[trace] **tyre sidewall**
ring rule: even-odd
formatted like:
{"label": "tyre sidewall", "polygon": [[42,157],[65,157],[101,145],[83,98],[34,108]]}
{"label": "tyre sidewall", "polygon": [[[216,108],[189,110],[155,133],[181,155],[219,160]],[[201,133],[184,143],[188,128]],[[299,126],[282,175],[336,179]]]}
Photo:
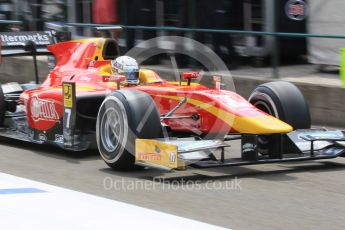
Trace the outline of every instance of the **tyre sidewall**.
{"label": "tyre sidewall", "polygon": [[[116,96],[114,95],[110,95],[105,99],[100,108],[98,115],[98,117],[96,125],[96,137],[98,148],[100,152],[101,156],[105,162],[111,164],[115,162],[120,161],[123,156],[126,149],[127,143],[129,141],[128,134],[129,130],[128,123],[130,122],[129,119],[127,111],[128,109],[125,108],[126,104],[120,99]],[[108,108],[120,109],[118,110],[120,114],[124,120],[124,130],[128,131],[123,135],[123,140],[120,141],[120,151],[118,148],[114,151],[110,153],[105,148],[101,142],[102,142],[100,132],[100,126],[103,118],[104,120],[106,115],[105,112],[106,112]],[[119,151],[114,159],[109,159],[106,155],[116,153],[114,152]]]}
{"label": "tyre sidewall", "polygon": [[[97,119],[96,134],[97,144],[102,157],[104,160],[110,167],[118,169],[129,169],[134,166],[135,158],[135,141],[137,138],[146,139],[152,139],[160,137],[161,131],[160,115],[151,97],[147,94],[141,91],[135,90],[119,90],[114,92],[105,99],[100,108]],[[113,106],[116,108],[120,108],[122,116],[127,117],[124,120],[127,131],[123,141],[121,141],[123,147],[113,159],[109,159],[105,156],[109,154],[102,144],[100,138],[100,129],[101,119],[107,106]],[[115,153],[116,150],[112,152]]]}
{"label": "tyre sidewall", "polygon": [[297,87],[291,83],[282,81],[277,81],[264,84],[257,87],[250,96],[249,100],[252,104],[263,103],[270,107],[275,113],[269,113],[273,116],[291,125],[295,129],[310,129],[311,123],[309,108],[303,95]]}

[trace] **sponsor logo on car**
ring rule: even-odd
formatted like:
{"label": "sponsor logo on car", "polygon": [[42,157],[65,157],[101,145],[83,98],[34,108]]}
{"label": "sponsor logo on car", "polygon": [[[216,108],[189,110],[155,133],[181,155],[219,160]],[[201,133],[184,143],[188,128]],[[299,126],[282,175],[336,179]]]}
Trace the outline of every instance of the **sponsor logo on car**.
{"label": "sponsor logo on car", "polygon": [[71,83],[64,83],[63,86],[64,103],[64,107],[68,108],[72,108],[73,106],[73,87]]}
{"label": "sponsor logo on car", "polygon": [[141,164],[145,165],[146,164],[166,167],[169,168],[178,168],[178,162],[177,145],[164,143],[160,142],[156,140],[146,139],[136,139],[136,147],[135,160]]}
{"label": "sponsor logo on car", "polygon": [[161,155],[156,153],[139,153],[138,156],[138,160],[149,161],[161,161],[162,159]]}
{"label": "sponsor logo on car", "polygon": [[51,121],[57,121],[59,118],[58,114],[56,110],[54,101],[41,99],[37,97],[33,97],[30,104],[31,114],[34,121],[46,120]]}

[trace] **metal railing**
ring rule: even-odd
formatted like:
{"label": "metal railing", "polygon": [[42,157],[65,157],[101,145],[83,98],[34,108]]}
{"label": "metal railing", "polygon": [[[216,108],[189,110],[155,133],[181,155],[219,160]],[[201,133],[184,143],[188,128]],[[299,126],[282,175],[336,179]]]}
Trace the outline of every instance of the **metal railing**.
{"label": "metal railing", "polygon": [[268,36],[272,36],[274,41],[273,42],[273,47],[271,51],[271,60],[272,74],[274,78],[279,78],[279,54],[278,41],[277,37],[307,38],[318,38],[341,39],[345,39],[345,35],[333,34],[322,34],[300,33],[277,32],[255,31],[236,30],[218,29],[211,29],[195,28],[175,27],[155,26],[157,27],[145,26],[136,25],[138,26],[119,25],[97,24],[68,23],[65,24],[69,26],[84,27],[107,27],[120,26],[126,30],[147,30],[166,31],[181,32],[185,32],[193,34],[198,33],[219,33],[226,34],[245,35]]}
{"label": "metal railing", "polygon": [[[275,39],[274,45],[271,51],[271,60],[272,74],[274,78],[279,78],[279,57],[277,37],[307,38],[317,38],[340,39],[345,39],[345,35],[333,34],[321,34],[299,33],[276,32],[258,31],[232,30],[222,29],[215,29],[193,28],[178,27],[152,26],[139,26],[141,25],[133,26],[125,25],[95,24],[73,23],[56,23],[57,27],[59,28],[78,27],[85,27],[89,28],[96,27],[102,27],[104,28],[109,27],[120,26],[126,30],[147,30],[164,31],[181,32],[185,32],[193,34],[198,33],[220,33],[225,34],[246,35],[267,36],[271,36]],[[24,23],[20,21],[8,20],[0,20],[0,24],[20,25]],[[54,22],[49,24],[54,25]]]}
{"label": "metal railing", "polygon": [[113,25],[107,24],[95,24],[73,23],[65,23],[69,26],[88,27],[110,27],[119,26],[124,29],[147,30],[152,30],[171,31],[180,32],[203,33],[222,33],[229,34],[252,35],[270,36],[289,37],[297,37],[301,38],[306,37],[327,38],[338,39],[345,39],[345,35],[329,34],[320,34],[298,33],[276,32],[247,31],[243,30],[237,30],[215,29],[192,28],[178,27],[174,27],[156,26],[158,27],[143,26],[137,25],[139,26],[118,25],[120,24]]}
{"label": "metal railing", "polygon": [[0,24],[15,25],[21,25],[24,23],[22,21],[12,20],[0,20]]}

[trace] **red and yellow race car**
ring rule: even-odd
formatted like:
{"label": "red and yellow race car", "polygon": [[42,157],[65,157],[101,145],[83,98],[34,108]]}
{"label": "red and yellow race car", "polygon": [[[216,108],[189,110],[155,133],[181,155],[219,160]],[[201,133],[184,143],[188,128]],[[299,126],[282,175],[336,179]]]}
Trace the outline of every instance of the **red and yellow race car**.
{"label": "red and yellow race car", "polygon": [[[322,129],[310,129],[310,118],[308,106],[303,96],[297,87],[290,83],[280,81],[268,83],[258,86],[247,100],[235,92],[223,90],[218,87],[210,88],[191,81],[198,77],[198,72],[187,72],[182,74],[180,81],[172,82],[166,81],[154,71],[147,69],[139,69],[139,84],[133,85],[123,84],[124,76],[112,74],[111,61],[120,55],[116,40],[109,38],[95,38],[67,41],[49,45],[45,48],[52,33],[44,32],[35,34],[7,34],[5,44],[3,40],[2,56],[21,55],[53,54],[56,60],[56,65],[41,84],[26,84],[10,83],[2,84],[0,88],[0,135],[40,144],[49,143],[73,151],[80,151],[95,147],[108,165],[116,169],[129,169],[136,165],[141,165],[169,169],[185,168],[189,166],[204,168],[240,165],[335,158],[344,154],[345,134],[341,131],[329,131]],[[229,147],[229,140],[241,140],[241,159],[234,161],[225,158],[224,149]],[[215,155],[216,150],[220,152],[219,157]]]}

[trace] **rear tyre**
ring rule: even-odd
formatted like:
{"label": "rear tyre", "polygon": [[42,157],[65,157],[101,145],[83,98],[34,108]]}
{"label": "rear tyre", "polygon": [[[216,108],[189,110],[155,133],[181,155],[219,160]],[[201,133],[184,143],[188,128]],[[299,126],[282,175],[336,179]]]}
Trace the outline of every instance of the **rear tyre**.
{"label": "rear tyre", "polygon": [[253,91],[249,98],[249,102],[261,110],[291,125],[295,129],[309,129],[311,125],[310,113],[308,105],[303,95],[299,89],[293,84],[288,82],[281,81],[277,81],[260,85]]}
{"label": "rear tyre", "polygon": [[138,138],[147,139],[158,138],[161,134],[160,116],[154,102],[150,96],[143,92],[135,90],[119,90],[106,97],[99,110],[96,126],[96,136],[98,148],[103,159],[110,167],[119,170],[129,170],[134,168],[135,156],[135,140]]}

